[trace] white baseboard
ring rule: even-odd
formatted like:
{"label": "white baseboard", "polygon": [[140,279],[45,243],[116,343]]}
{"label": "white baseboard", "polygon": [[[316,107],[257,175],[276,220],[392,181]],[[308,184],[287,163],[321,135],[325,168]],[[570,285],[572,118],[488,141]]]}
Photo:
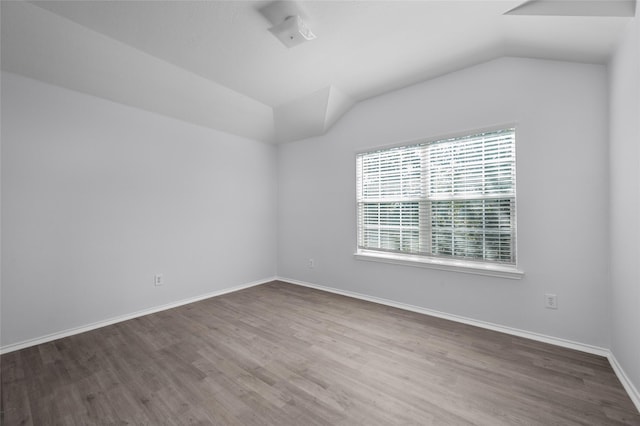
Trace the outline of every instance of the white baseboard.
{"label": "white baseboard", "polygon": [[154,313],[170,309],[199,301],[263,284],[276,280],[278,278],[272,277],[270,278],[251,282],[208,293],[174,302],[115,317],[85,325],[38,337],[0,347],[0,355],[29,347],[85,332],[135,318]]}
{"label": "white baseboard", "polygon": [[608,357],[610,353],[609,349],[590,345],[519,329],[456,315],[385,299],[354,292],[314,284],[302,281],[281,277],[277,277],[278,280],[285,282],[355,298],[414,312],[479,327],[534,340],[601,356]]}
{"label": "white baseboard", "polygon": [[614,354],[610,352],[608,356],[609,361],[614,371],[639,412],[640,412],[640,393],[628,377],[621,366],[616,359]]}

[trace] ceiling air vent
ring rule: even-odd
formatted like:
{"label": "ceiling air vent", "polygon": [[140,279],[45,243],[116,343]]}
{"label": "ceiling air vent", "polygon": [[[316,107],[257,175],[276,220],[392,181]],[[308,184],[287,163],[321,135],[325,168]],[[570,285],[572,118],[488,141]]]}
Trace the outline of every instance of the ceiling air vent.
{"label": "ceiling air vent", "polygon": [[311,31],[305,22],[306,17],[299,4],[292,1],[276,1],[260,9],[260,11],[269,21],[273,26],[268,30],[288,48],[293,47],[316,38],[315,34]]}

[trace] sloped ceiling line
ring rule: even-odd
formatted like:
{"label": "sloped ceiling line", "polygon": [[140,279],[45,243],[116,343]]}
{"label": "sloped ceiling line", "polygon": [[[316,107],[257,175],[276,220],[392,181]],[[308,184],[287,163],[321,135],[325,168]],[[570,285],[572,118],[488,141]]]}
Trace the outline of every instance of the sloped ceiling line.
{"label": "sloped ceiling line", "polygon": [[271,24],[260,12],[266,1],[59,1],[1,1],[1,64],[3,70],[240,136],[271,143],[284,142],[320,135],[329,130],[356,102],[505,55],[605,64],[635,8],[635,0],[585,0],[417,1],[304,1],[303,5],[317,39],[289,50],[267,31]]}

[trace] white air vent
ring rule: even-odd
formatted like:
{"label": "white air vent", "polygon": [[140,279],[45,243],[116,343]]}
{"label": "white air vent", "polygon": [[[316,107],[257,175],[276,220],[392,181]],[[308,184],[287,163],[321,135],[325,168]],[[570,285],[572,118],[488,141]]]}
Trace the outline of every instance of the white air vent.
{"label": "white air vent", "polygon": [[306,16],[299,4],[293,1],[276,1],[260,9],[261,14],[274,26],[268,30],[288,48],[293,47],[316,38],[315,34],[311,31],[306,22]]}

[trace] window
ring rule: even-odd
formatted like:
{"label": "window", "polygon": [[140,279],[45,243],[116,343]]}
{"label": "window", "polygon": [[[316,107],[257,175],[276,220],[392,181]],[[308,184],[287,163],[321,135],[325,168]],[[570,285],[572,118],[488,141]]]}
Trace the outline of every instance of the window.
{"label": "window", "polygon": [[516,268],[516,197],[515,128],[501,130],[362,153],[357,156],[357,179],[358,253],[397,259],[406,259],[443,264],[447,263],[487,269]]}

